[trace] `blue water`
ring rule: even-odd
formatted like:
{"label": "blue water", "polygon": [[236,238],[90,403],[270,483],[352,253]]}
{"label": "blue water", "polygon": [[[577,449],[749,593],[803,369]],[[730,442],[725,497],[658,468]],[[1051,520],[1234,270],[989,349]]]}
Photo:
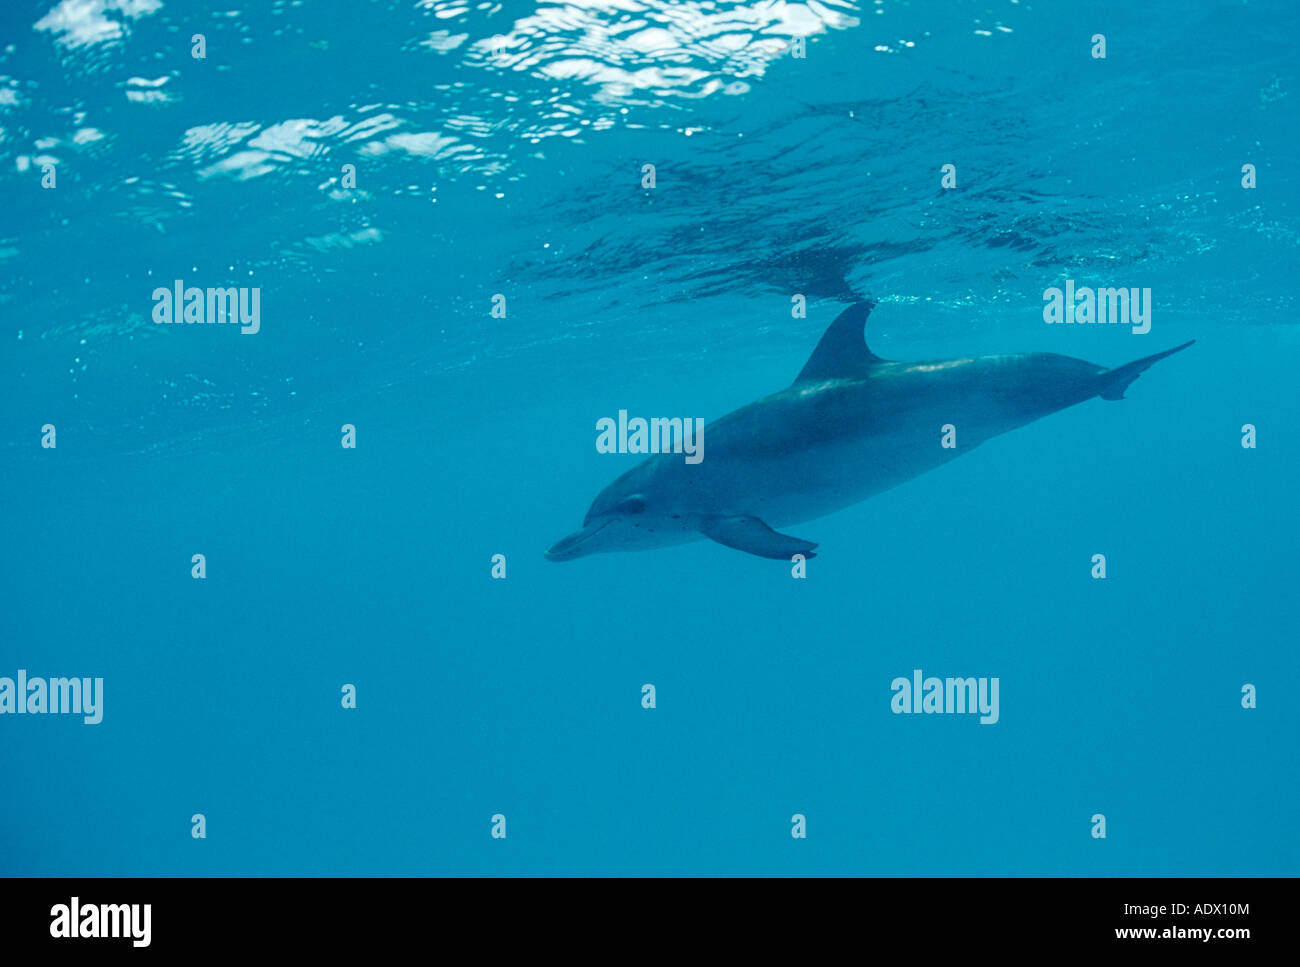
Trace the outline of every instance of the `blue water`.
{"label": "blue water", "polygon": [[[860,2],[304,2],[221,7],[177,0],[12,0],[0,15],[0,675],[103,677],[103,717],[0,714],[0,874],[548,873],[1222,874],[1298,872],[1296,415],[1300,14],[1291,3]],[[915,360],[1043,350],[1114,365],[1196,338],[1195,347],[1152,368],[1119,404],[1095,400],[1043,419],[873,500],[787,530],[821,545],[806,574],[708,542],[552,564],[541,553],[580,524],[594,494],[639,458],[595,452],[595,420],[618,413],[714,418],[789,383],[840,308],[867,295],[879,301],[866,336],[879,356]],[[1152,328],[1045,325],[1043,291],[1065,281],[1152,289]],[[261,289],[261,329],[154,324],[152,291],[173,281]],[[892,713],[889,683],[913,673],[999,678],[1001,718]]]}

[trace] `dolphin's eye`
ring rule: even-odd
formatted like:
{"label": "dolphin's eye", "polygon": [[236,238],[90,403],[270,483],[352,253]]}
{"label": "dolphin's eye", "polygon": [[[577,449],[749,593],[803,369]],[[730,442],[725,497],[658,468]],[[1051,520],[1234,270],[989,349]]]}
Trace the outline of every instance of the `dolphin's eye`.
{"label": "dolphin's eye", "polygon": [[633,495],[620,502],[614,509],[618,513],[630,515],[640,514],[645,510],[646,504],[645,498],[639,495]]}

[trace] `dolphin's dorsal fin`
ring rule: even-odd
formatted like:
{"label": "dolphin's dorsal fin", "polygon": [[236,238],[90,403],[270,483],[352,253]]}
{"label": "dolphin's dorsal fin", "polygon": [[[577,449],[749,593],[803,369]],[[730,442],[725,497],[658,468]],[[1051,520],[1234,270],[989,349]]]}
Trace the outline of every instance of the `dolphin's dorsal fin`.
{"label": "dolphin's dorsal fin", "polygon": [[871,352],[865,342],[864,323],[876,303],[865,301],[849,306],[830,324],[795,382],[860,376],[873,365],[885,361]]}

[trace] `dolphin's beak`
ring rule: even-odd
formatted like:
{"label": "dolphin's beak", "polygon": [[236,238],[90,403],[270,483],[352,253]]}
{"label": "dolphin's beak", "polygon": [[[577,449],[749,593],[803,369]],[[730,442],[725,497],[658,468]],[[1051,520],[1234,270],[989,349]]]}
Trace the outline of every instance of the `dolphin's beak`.
{"label": "dolphin's beak", "polygon": [[609,523],[608,519],[591,522],[578,531],[565,537],[553,545],[545,554],[546,559],[559,562],[572,560],[594,552],[588,546],[592,537],[605,527]]}

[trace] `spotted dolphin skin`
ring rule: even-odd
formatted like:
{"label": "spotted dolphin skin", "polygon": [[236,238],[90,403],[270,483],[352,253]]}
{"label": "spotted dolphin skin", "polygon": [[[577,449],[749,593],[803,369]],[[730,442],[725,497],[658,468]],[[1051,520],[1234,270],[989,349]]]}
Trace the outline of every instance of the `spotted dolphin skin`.
{"label": "spotted dolphin skin", "polygon": [[[567,561],[596,553],[660,548],[704,538],[762,557],[787,560],[797,553],[811,559],[818,544],[776,530],[822,517],[898,485],[947,462],[991,438],[1090,399],[1120,400],[1128,386],[1154,362],[1190,346],[1190,342],[1112,369],[1052,353],[998,355],[925,362],[886,361],[874,355],[866,345],[862,329],[874,304],[866,301],[845,309],[830,325],[793,385],[707,424],[705,460],[689,465],[680,454],[658,453],[622,475],[597,495],[580,530],[562,539],[545,553],[548,560]],[[956,447],[940,445],[948,424]]]}

